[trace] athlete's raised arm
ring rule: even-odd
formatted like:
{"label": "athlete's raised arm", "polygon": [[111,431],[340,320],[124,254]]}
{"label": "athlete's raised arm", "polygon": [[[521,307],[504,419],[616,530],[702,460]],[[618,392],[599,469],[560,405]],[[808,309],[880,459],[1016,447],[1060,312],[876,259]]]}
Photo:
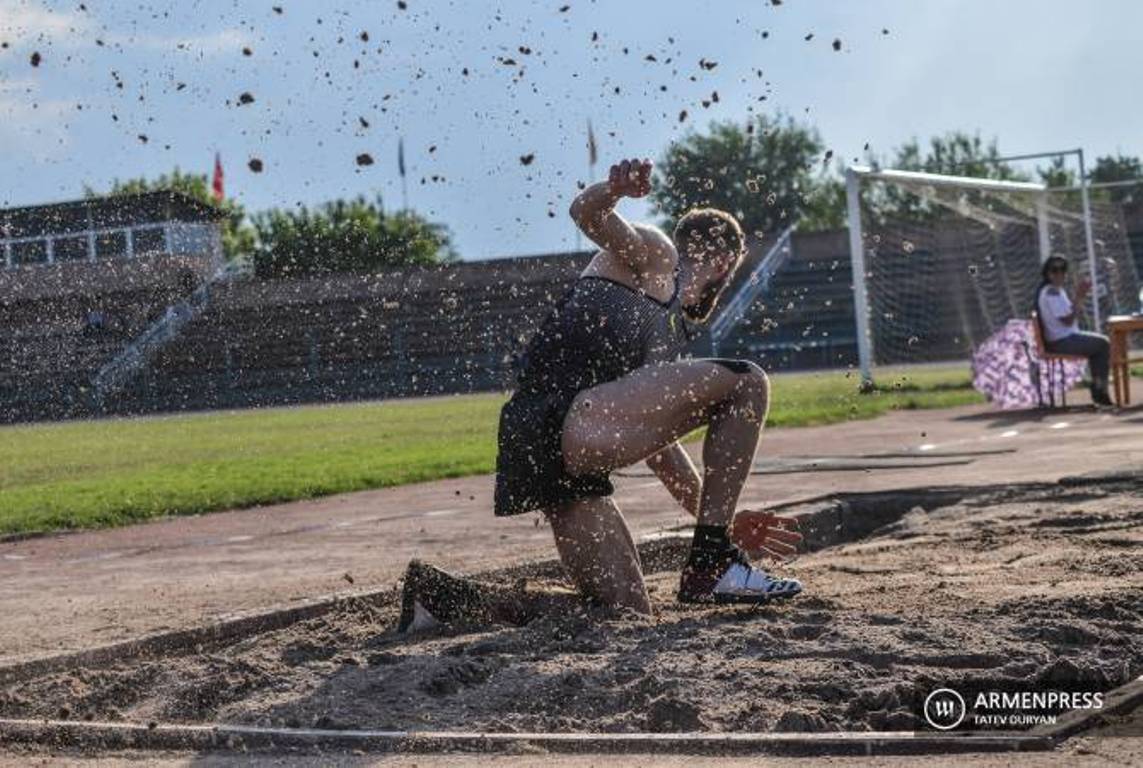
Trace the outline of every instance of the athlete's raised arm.
{"label": "athlete's raised arm", "polygon": [[623,262],[637,275],[661,270],[660,260],[664,258],[663,249],[654,247],[640,231],[615,211],[615,206],[622,197],[641,198],[650,192],[651,161],[632,159],[611,166],[608,181],[595,184],[584,190],[573,202],[570,209],[570,215],[582,231],[597,245]]}

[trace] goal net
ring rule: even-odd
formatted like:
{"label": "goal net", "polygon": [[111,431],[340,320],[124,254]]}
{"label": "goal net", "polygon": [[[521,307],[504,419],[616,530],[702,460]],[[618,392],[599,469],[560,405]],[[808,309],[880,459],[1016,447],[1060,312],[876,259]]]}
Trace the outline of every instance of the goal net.
{"label": "goal net", "polygon": [[1070,280],[1094,276],[1095,289],[1081,310],[1082,328],[1099,328],[1102,317],[1138,310],[1139,283],[1121,211],[1113,202],[1090,201],[1090,239],[1080,190],[1051,190],[1040,184],[854,167],[846,172],[859,356],[864,378],[871,379],[875,365],[969,360],[975,348],[1012,318],[1029,318],[1041,278],[1041,263],[1050,255],[1062,255],[1071,263]]}

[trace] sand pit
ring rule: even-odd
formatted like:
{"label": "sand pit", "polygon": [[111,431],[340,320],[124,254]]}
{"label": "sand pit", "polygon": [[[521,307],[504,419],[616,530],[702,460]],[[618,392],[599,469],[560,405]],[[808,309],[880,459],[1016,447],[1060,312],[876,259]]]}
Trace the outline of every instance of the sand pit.
{"label": "sand pit", "polygon": [[[77,668],[9,683],[0,690],[0,717],[183,723],[225,722],[290,728],[634,732],[898,731],[916,728],[916,696],[936,683],[1079,684],[1106,691],[1143,674],[1143,477],[1128,475],[1116,479],[977,492],[948,505],[914,509],[860,539],[803,555],[784,569],[807,583],[807,594],[788,603],[750,610],[680,607],[672,603],[678,573],[660,569],[648,577],[659,614],[654,618],[605,614],[582,607],[534,617],[524,625],[468,626],[408,637],[393,634],[398,601],[345,601],[332,613],[279,630],[185,653]],[[666,544],[652,567],[666,568],[682,548]],[[531,568],[530,589],[542,589],[552,569]]]}

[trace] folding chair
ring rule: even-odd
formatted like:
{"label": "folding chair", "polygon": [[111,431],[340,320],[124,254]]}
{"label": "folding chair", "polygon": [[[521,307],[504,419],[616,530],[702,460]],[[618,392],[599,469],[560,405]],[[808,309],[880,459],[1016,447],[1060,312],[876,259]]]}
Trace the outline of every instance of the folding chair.
{"label": "folding chair", "polygon": [[[1042,326],[1037,311],[1033,310],[1031,315],[1038,355],[1046,363],[1049,399],[1051,408],[1056,408],[1055,397],[1056,383],[1053,372],[1058,371],[1058,382],[1061,395],[1062,407],[1067,407],[1066,398],[1066,384],[1064,362],[1071,360],[1080,360],[1087,362],[1087,357],[1080,355],[1052,353],[1047,350],[1044,339]],[[1042,390],[1039,381],[1033,381],[1036,386],[1040,406],[1043,407]]]}

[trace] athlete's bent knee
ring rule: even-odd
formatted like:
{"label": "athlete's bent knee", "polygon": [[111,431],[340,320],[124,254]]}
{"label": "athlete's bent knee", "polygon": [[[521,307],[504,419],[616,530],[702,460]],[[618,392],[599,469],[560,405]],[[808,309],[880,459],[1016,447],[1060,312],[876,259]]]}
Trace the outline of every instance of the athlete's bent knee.
{"label": "athlete's bent knee", "polygon": [[736,389],[736,395],[740,400],[744,401],[757,416],[764,419],[769,406],[770,394],[770,384],[768,376],[761,367],[751,361],[741,361],[744,366],[744,372],[739,375],[739,379]]}

